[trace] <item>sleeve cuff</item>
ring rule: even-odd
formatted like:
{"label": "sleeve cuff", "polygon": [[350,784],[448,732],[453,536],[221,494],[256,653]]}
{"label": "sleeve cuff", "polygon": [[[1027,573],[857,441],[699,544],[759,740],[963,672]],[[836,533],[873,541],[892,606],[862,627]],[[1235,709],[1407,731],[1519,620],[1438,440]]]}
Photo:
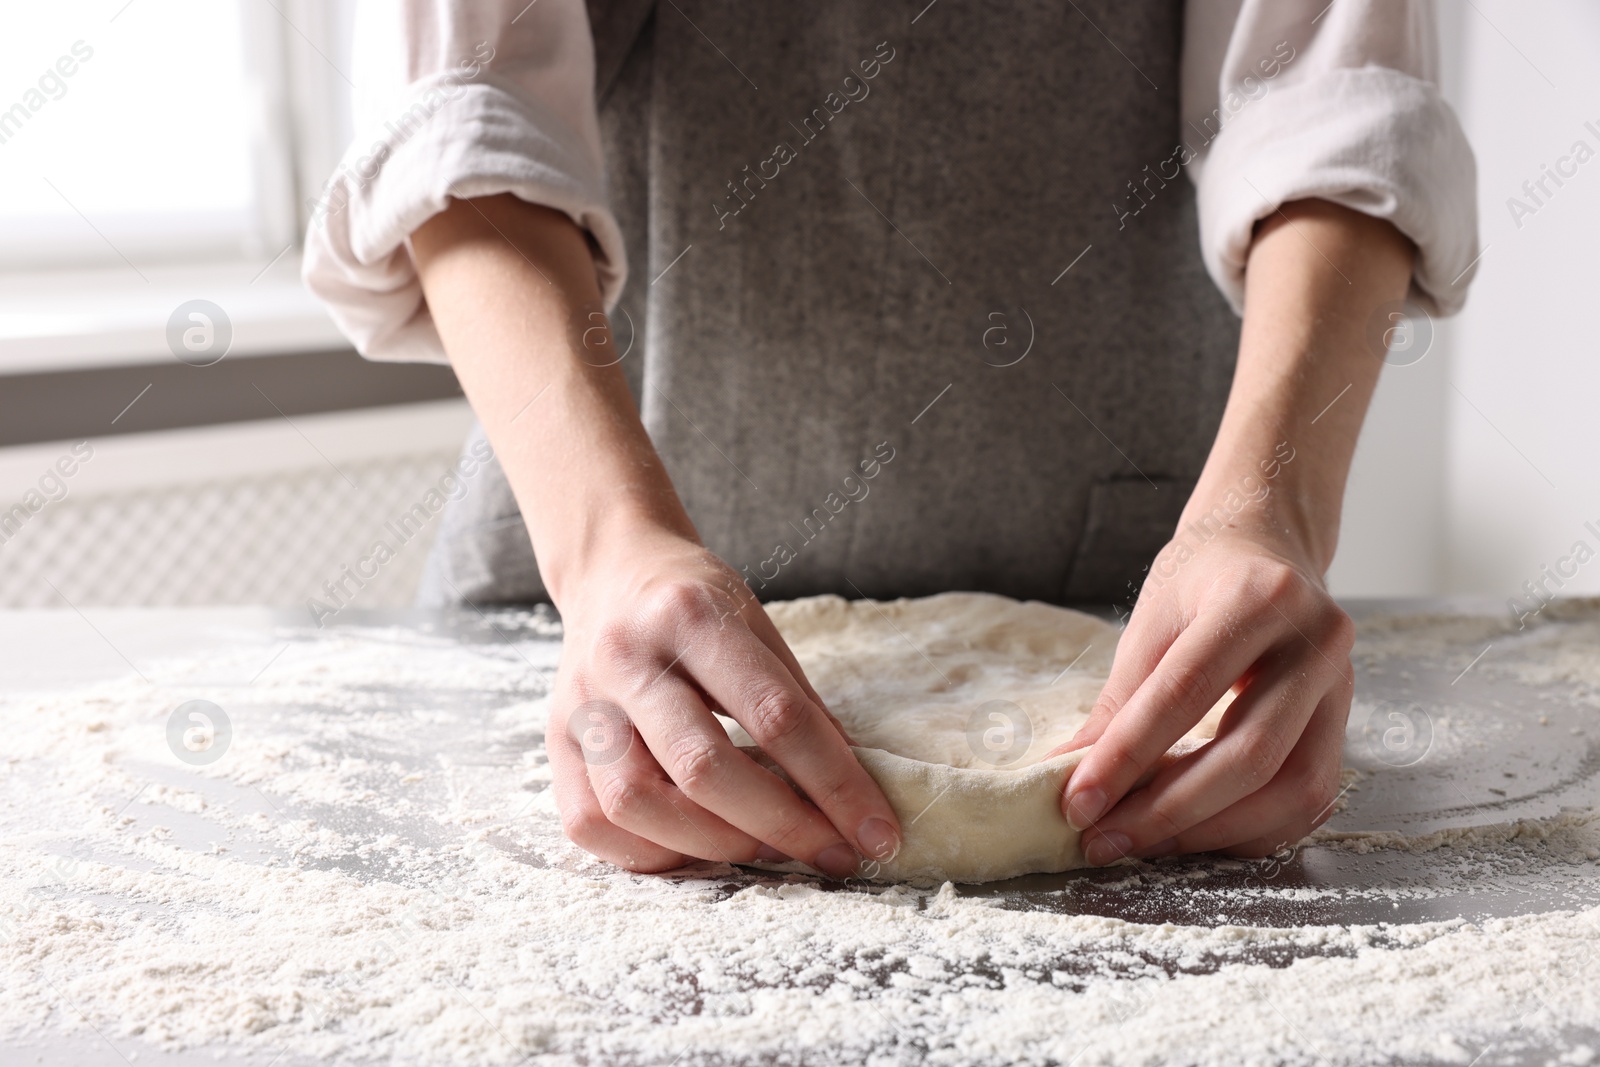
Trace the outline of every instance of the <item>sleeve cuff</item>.
{"label": "sleeve cuff", "polygon": [[1455,116],[1434,85],[1391,69],[1371,66],[1332,71],[1305,82],[1279,87],[1244,108],[1216,136],[1197,175],[1202,254],[1207,269],[1236,312],[1243,312],[1245,267],[1256,223],[1293,199],[1320,198],[1391,222],[1419,248],[1410,295],[1431,314],[1450,315],[1462,307],[1478,253],[1475,158]]}
{"label": "sleeve cuff", "polygon": [[379,128],[358,139],[311,208],[302,278],[363,356],[377,360],[448,362],[426,304],[407,240],[411,232],[446,207],[448,199],[508,194],[564,212],[592,237],[598,282],[608,312],[620,296],[627,274],[623,237],[605,198],[603,165],[597,149],[560,117],[541,108],[538,102],[498,86],[492,77],[468,86],[439,76],[416,83],[406,97],[407,107]]}

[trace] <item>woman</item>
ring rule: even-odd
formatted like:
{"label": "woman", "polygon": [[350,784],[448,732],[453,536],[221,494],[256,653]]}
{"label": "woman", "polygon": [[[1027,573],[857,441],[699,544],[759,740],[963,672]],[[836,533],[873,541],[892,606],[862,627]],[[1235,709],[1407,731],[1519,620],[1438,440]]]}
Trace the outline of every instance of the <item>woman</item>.
{"label": "woman", "polygon": [[[567,630],[546,739],[567,832],[594,854],[635,870],[667,870],[690,858],[794,857],[838,876],[898,848],[900,826],[758,603],[821,592],[884,598],[966,588],[1050,601],[1133,601],[1110,681],[1074,747],[1094,743],[1062,800],[1092,862],[1212,849],[1257,856],[1301,837],[1329,814],[1351,695],[1351,623],[1325,591],[1349,460],[1402,298],[1438,314],[1460,307],[1476,250],[1473,157],[1437,87],[1432,5],[1418,0],[1298,0],[1122,4],[914,5],[541,0],[453,3],[376,4],[360,19],[358,80],[380,118],[329,185],[309,233],[306,279],[369,358],[451,361],[499,460],[445,524],[425,592],[430,602],[551,599]],[[1231,688],[1238,692],[1215,743],[1132,791],[1154,760]],[[712,711],[739,720],[814,804],[732,748]]]}

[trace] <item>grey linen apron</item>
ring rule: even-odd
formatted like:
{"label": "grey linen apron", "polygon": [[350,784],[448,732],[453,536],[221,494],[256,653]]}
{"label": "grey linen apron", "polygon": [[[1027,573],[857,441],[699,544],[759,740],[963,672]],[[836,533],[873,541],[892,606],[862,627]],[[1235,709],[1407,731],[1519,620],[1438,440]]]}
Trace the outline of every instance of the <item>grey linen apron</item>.
{"label": "grey linen apron", "polygon": [[[767,600],[829,592],[882,598],[974,589],[1058,603],[1127,601],[1173,528],[1216,432],[1232,373],[1238,324],[1201,266],[1192,185],[1156,172],[1178,143],[1182,3],[1030,0],[1002,6],[947,1],[928,8],[841,0],[806,4],[706,0],[678,5],[628,0],[590,0],[610,192],[633,270],[612,324],[640,413],[703,539]],[[426,605],[547,600],[518,508],[499,468],[491,465],[445,517],[418,599]]]}

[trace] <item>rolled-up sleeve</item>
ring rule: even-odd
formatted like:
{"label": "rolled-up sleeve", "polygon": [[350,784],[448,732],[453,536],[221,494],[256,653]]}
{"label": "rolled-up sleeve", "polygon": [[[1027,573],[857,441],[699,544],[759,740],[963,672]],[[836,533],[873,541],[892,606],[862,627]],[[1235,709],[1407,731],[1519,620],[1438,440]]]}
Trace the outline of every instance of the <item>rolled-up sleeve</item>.
{"label": "rolled-up sleeve", "polygon": [[356,31],[357,137],[311,207],[302,277],[362,354],[372,359],[443,362],[447,359],[426,304],[409,247],[409,234],[447,206],[447,200],[505,193],[564,212],[588,234],[606,307],[614,305],[627,276],[622,236],[607,203],[594,86],[594,50],[583,0],[472,0],[369,0],[358,9]]}
{"label": "rolled-up sleeve", "polygon": [[1475,162],[1465,134],[1439,89],[1436,14],[1429,0],[1188,0],[1183,65],[1183,146],[1188,149],[1187,169],[1196,186],[1202,251],[1207,270],[1236,311],[1243,311],[1245,267],[1256,223],[1293,199],[1320,198],[1391,222],[1418,247],[1410,295],[1433,314],[1450,314],[1462,307],[1478,254]]}

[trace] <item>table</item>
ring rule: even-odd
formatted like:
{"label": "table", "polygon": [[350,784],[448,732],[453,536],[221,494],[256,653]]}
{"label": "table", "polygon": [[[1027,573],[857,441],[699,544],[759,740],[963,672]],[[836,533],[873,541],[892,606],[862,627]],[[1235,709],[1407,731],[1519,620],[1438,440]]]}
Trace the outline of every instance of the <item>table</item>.
{"label": "table", "polygon": [[[526,798],[526,810],[542,790],[527,756],[542,740],[524,716],[509,725],[503,709],[536,704],[546,691],[560,648],[552,616],[545,612],[344,612],[319,628],[305,614],[255,610],[0,612],[0,723],[19,730],[30,707],[142,677],[174,706],[209,692],[229,693],[233,735],[242,747],[257,729],[284,732],[310,721],[345,723],[318,741],[333,759],[387,767],[383,781],[417,781],[418,795],[398,809],[380,788],[354,800],[342,794],[295,807],[267,780],[204,773],[177,760],[128,760],[130,782],[204,796],[205,809],[234,819],[225,834],[236,861],[337,871],[364,884],[408,877],[396,856],[420,850],[443,856],[470,838],[531,869],[571,863],[551,819],[531,830],[514,809],[467,829],[417,814],[463,805],[461,791]],[[1543,820],[1600,804],[1600,740],[1592,688],[1581,677],[1532,683],[1504,665],[1538,663],[1564,640],[1588,640],[1600,618],[1594,605],[1568,605],[1526,632],[1503,626],[1504,606],[1458,601],[1349,603],[1363,629],[1356,658],[1358,700],[1348,737],[1347,762],[1361,772],[1329,827],[1342,832],[1391,831],[1413,838],[1453,827]],[[1399,940],[1405,928],[1459,918],[1472,922],[1600,906],[1597,864],[1540,863],[1538,844],[1515,840],[1469,851],[1357,851],[1340,842],[1306,844],[1265,861],[1190,859],[952,888],[953,896],[1021,914],[1100,916],[1148,926],[1386,928]],[[227,1050],[247,1063],[291,1066],[324,1061],[287,1043],[280,1048],[247,1040],[175,1052],[115,1031],[117,1022],[61,996],[44,1028],[31,1033],[6,1062],[101,1064],[199,1064]],[[64,824],[71,786],[50,767],[11,761],[0,838],[13,850],[51,830],[62,864],[113,862],[107,832],[75,840]],[[323,706],[272,685],[275,677],[310,678],[320,655],[375,645],[414,651],[419,664],[459,662],[462,670],[362,685],[357,707]],[[159,821],[178,847],[201,853],[218,847],[218,823],[205,815],[171,810],[137,797],[104,797],[135,839]],[[1538,1063],[1600,1043],[1600,1016],[1543,1036],[1527,1026],[1483,1046],[1481,1063]],[[712,863],[664,880],[717,901],[798,881]],[[1281,969],[1297,959],[1348,950],[1267,941],[1216,953],[1184,973],[1211,973],[1242,965]],[[638,1049],[563,1051],[559,1033],[526,1062],[658,1062]],[[879,1062],[912,1062],[934,1045],[925,1019],[873,1052]],[[1385,620],[1410,613],[1437,639],[1386,653]],[[299,820],[337,827],[343,843],[285,848],[283,827]],[[58,981],[47,958],[10,963],[7,982]],[[1093,952],[1079,944],[1048,964],[1057,975],[1094,971]],[[72,897],[72,879],[30,888],[32,902]],[[863,970],[862,985],[889,987],[890,969]],[[697,1049],[681,1062],[743,1062]],[[241,829],[247,816],[273,828],[254,839]],[[475,663],[492,675],[481,687],[464,681]],[[826,893],[880,893],[871,887],[823,885]],[[691,1050],[661,1049],[661,1064]],[[974,975],[986,973],[983,960],[966,960]],[[1424,1055],[1405,1062],[1454,1062]],[[1145,960],[1171,973],[1171,960]]]}

